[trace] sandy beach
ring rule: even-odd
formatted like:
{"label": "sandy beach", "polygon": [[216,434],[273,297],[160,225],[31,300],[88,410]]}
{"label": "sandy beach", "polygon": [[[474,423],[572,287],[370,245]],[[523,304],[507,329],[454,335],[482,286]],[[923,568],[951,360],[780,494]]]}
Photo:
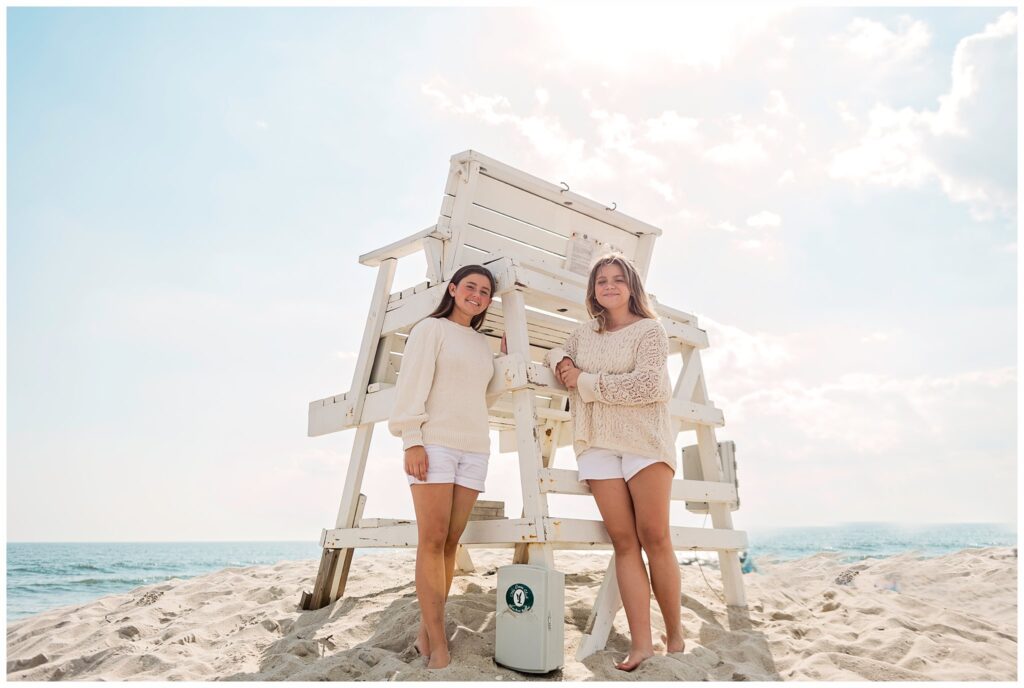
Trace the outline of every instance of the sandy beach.
{"label": "sandy beach", "polygon": [[[412,572],[414,552],[406,550],[355,558],[345,598],[322,610],[304,613],[297,608],[300,592],[312,587],[317,561],[284,562],[271,566],[227,569],[187,580],[176,579],[82,605],[53,610],[9,624],[7,634],[7,679],[12,680],[677,680],[1011,680],[1017,679],[1017,550],[992,547],[925,559],[912,553],[848,564],[827,553],[792,562],[757,562],[758,571],[744,576],[750,615],[729,617],[716,568],[682,565],[685,652],[654,657],[630,675],[612,667],[628,647],[625,615],[620,611],[607,649],[577,663],[573,657],[607,563],[608,552],[557,552],[555,565],[566,574],[565,663],[563,670],[540,676],[514,672],[494,664],[495,568],[510,562],[511,550],[472,550],[476,571],[455,578],[448,608],[448,628],[453,661],[447,670],[429,671],[412,648],[419,619]],[[662,622],[654,604],[652,610],[656,638]]]}

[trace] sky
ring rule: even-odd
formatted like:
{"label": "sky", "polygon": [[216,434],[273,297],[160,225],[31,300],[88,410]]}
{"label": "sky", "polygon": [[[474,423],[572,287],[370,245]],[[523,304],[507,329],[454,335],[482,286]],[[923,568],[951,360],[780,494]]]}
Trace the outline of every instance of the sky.
{"label": "sky", "polygon": [[[1017,16],[1014,7],[754,9],[563,7],[541,8],[7,9],[7,537],[12,541],[313,540],[334,523],[355,431],[306,437],[308,402],[348,391],[376,274],[357,257],[436,223],[451,155],[470,148],[661,227],[646,288],[663,303],[696,315],[711,344],[702,354],[709,396],[726,417],[717,439],[736,441],[741,507],[732,517],[740,529],[877,521],[912,523],[1017,522]],[[412,517],[399,440],[376,428],[365,478],[366,517]],[[487,490],[480,498],[505,501],[507,515],[521,508],[517,456],[498,453],[495,435]],[[553,515],[599,517],[589,497],[551,496]],[[422,258],[402,259],[395,289],[425,280]],[[705,519],[673,504],[673,524],[701,526]],[[556,457],[556,467],[575,467],[568,448]]]}

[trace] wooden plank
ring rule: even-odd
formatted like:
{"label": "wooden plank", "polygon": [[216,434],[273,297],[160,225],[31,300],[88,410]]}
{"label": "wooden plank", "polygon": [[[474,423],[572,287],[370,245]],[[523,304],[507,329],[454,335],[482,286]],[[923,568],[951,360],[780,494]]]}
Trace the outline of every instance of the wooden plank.
{"label": "wooden plank", "polygon": [[[747,606],[741,568],[737,551],[719,551],[719,562],[725,597],[727,605],[741,607]],[[706,425],[695,427],[703,477],[710,480],[721,480],[721,473],[717,453],[718,443],[716,439],[714,428]],[[728,504],[712,502],[708,507],[714,529],[733,529],[731,512]],[[711,404],[707,394],[704,376],[702,373],[695,388],[693,398],[695,402],[706,405]],[[692,355],[699,361],[700,351],[694,351]]]}
{"label": "wooden plank", "polygon": [[647,282],[651,260],[653,253],[656,235],[649,234],[638,237],[636,252],[633,261],[635,269],[636,268],[643,283]]}
{"label": "wooden plank", "polygon": [[637,235],[618,227],[579,212],[565,202],[576,203],[567,198],[553,201],[511,185],[484,173],[480,175],[480,180],[473,200],[475,204],[569,238],[578,233],[610,244],[631,259],[637,254]]}
{"label": "wooden plank", "polygon": [[[365,503],[365,497],[360,492],[374,427],[371,423],[358,426],[352,447],[344,486],[335,524],[335,528],[348,528],[356,524],[361,516],[360,502]],[[325,588],[326,603],[333,602],[343,594],[345,582],[343,575],[348,574],[344,564],[348,559],[348,553],[342,552],[331,571],[329,580]],[[318,599],[315,591],[313,603],[323,602],[323,596]]]}
{"label": "wooden plank", "polygon": [[[532,343],[538,339],[558,341],[563,341],[579,323],[578,319],[565,317],[551,313],[530,308],[527,303],[527,314],[528,328],[531,335],[530,339]],[[500,298],[492,301],[485,318],[485,325],[489,324],[503,332],[505,327],[503,306]]]}
{"label": "wooden plank", "polygon": [[[543,458],[537,432],[538,423],[533,392],[527,388],[512,392],[513,413],[515,421],[523,503],[523,517],[533,521],[538,525],[537,537],[542,539],[543,533],[540,529],[541,520],[549,514],[546,496],[540,492],[538,476],[543,467]],[[525,304],[522,294],[518,292],[509,292],[503,296],[504,315],[507,327],[506,334],[509,356],[516,356],[525,364],[529,345]],[[553,550],[549,547],[531,547],[524,553],[528,563],[554,569]],[[513,561],[521,560],[524,554],[520,548],[519,557],[514,557]]]}
{"label": "wooden plank", "polygon": [[456,561],[454,571],[454,575],[466,575],[475,571],[475,567],[470,556],[467,548],[463,545],[459,544],[456,549]]}
{"label": "wooden plank", "polygon": [[432,238],[425,238],[423,241],[423,249],[427,267],[426,272],[426,276],[429,282],[434,283],[442,282],[443,276],[443,258],[444,242],[438,239]]}
{"label": "wooden plank", "polygon": [[446,218],[443,213],[438,223],[445,222],[451,231],[451,240],[447,242],[445,248],[443,278],[447,281],[461,265],[477,263],[479,259],[467,255],[463,249],[464,245],[462,234],[463,229],[468,226],[468,212],[473,203],[480,177],[478,161],[466,161],[458,164],[453,161],[450,173],[458,175],[458,180],[454,185],[454,200],[450,208],[450,214]]}
{"label": "wooden plank", "polygon": [[683,401],[692,401],[697,384],[702,374],[700,357],[696,353],[696,348],[688,347],[682,351],[683,367],[678,376],[673,394],[673,398]]}
{"label": "wooden plank", "polygon": [[351,403],[349,411],[351,424],[359,424],[373,361],[382,332],[388,295],[393,281],[398,261],[393,258],[384,259],[380,264],[369,311],[351,384],[348,399]]}
{"label": "wooden plank", "polygon": [[[566,390],[555,379],[549,368],[537,363],[526,364],[526,380],[518,378],[518,369],[511,365],[506,356],[495,359],[496,375],[488,389],[491,394],[498,391],[521,390],[534,396],[537,392],[566,394]],[[312,401],[310,408],[310,436],[322,435],[354,427],[346,410],[348,401],[335,404],[321,404]],[[724,416],[719,409],[696,403],[673,400],[669,402],[670,415],[674,419],[701,425],[724,426]],[[395,394],[395,386],[376,385],[373,392],[366,395],[361,421],[367,424],[385,421],[389,417]],[[557,409],[534,409],[534,417],[565,422],[566,413]],[[493,408],[493,413],[515,413],[514,401],[499,400]]]}
{"label": "wooden plank", "polygon": [[496,257],[492,254],[484,250],[465,244],[460,244],[455,252],[453,261],[446,272],[448,279],[460,268],[466,265],[481,265]]}
{"label": "wooden plank", "polygon": [[693,315],[664,305],[659,302],[654,294],[648,293],[649,300],[651,301],[652,308],[661,316],[668,318],[677,322],[688,324],[694,327],[698,327],[697,318]]}
{"label": "wooden plank", "polygon": [[498,292],[501,296],[504,304],[505,296],[503,292],[529,290],[537,301],[542,304],[553,304],[559,307],[580,310],[585,302],[585,287],[572,281],[555,278],[535,268],[535,264],[526,264],[521,261],[516,261],[510,269],[510,279],[514,280],[514,284],[498,285]]}
{"label": "wooden plank", "polygon": [[342,430],[349,427],[350,411],[351,403],[345,399],[346,395],[342,394],[310,402],[308,409],[308,422],[307,433],[310,438]]}
{"label": "wooden plank", "polygon": [[[735,551],[746,549],[748,545],[746,532],[729,529],[715,529],[677,526],[669,526],[674,549],[721,550],[731,550]],[[545,542],[583,542],[612,544],[602,521],[548,517],[543,519],[544,535]]]}
{"label": "wooden plank", "polygon": [[324,548],[322,554],[312,593],[302,593],[300,600],[301,609],[313,610],[319,609],[329,604],[328,588],[331,582],[333,572],[342,554],[341,550]]}
{"label": "wooden plank", "polygon": [[449,232],[435,224],[412,235],[360,256],[358,263],[372,267],[378,267],[384,260],[401,258],[422,250],[423,240],[427,238],[432,238],[444,240],[449,238]]}
{"label": "wooden plank", "polygon": [[608,209],[609,203],[602,203],[585,197],[571,191],[566,192],[561,187],[517,169],[473,150],[466,150],[451,157],[452,166],[472,162],[480,163],[481,171],[494,178],[556,203],[561,203],[566,200],[572,201],[572,207],[579,212],[637,235],[648,233],[661,235],[662,231],[656,227],[632,217],[620,211]]}
{"label": "wooden plank", "polygon": [[[672,481],[671,500],[680,501],[722,502],[727,503],[733,502],[738,498],[735,486],[731,483],[676,479]],[[577,495],[590,495],[591,492],[587,484],[578,480],[578,471],[574,470],[545,468],[540,473],[541,492]]]}
{"label": "wooden plank", "polygon": [[665,329],[668,337],[673,338],[687,345],[702,349],[707,348],[708,344],[707,332],[689,324],[676,321],[671,318],[666,316],[661,316],[659,321]]}
{"label": "wooden plank", "polygon": [[[539,407],[535,409],[538,419],[562,422],[571,422],[571,416],[569,412],[553,408],[541,408]],[[511,400],[506,401],[504,397],[491,407],[491,413],[514,414],[514,406]]]}
{"label": "wooden plank", "polygon": [[469,210],[468,221],[470,225],[508,238],[521,244],[539,249],[558,256],[560,260],[559,265],[564,265],[569,240],[564,236],[527,223],[513,217],[499,213],[479,205],[474,204]]}
{"label": "wooden plank", "polygon": [[398,332],[410,328],[433,311],[441,301],[446,285],[439,283],[423,291],[412,294],[409,298],[401,300],[401,306],[393,308],[387,312],[384,318],[381,331],[382,335]]}
{"label": "wooden plank", "polygon": [[616,614],[622,607],[622,603],[617,582],[616,559],[613,553],[599,589],[592,611],[583,631],[583,636],[577,650],[575,657],[577,661],[581,661],[593,654],[605,648]]}
{"label": "wooden plank", "polygon": [[360,519],[359,524],[359,528],[374,528],[386,526],[395,525],[415,523],[415,521],[406,519],[371,518]]}
{"label": "wooden plank", "polygon": [[[330,603],[343,596],[355,550],[352,548],[347,548],[339,551],[339,560],[337,566],[341,570],[331,587],[331,596]],[[366,499],[366,494],[360,494],[353,519],[353,523],[358,523],[361,518],[365,507]]]}
{"label": "wooden plank", "polygon": [[[401,548],[416,547],[417,541],[417,525],[413,523],[366,529],[354,528],[326,530],[325,547],[331,549],[338,549],[346,547],[362,548],[393,547]],[[529,519],[503,519],[499,520],[484,520],[468,522],[460,542],[467,544],[489,545],[504,543],[527,542],[537,542],[539,538],[537,523]]]}
{"label": "wooden plank", "polygon": [[[300,608],[310,610],[320,609],[336,601],[343,593],[351,559],[352,549],[328,549],[324,548],[312,593],[303,593],[300,600]],[[366,500],[365,495],[360,494],[357,506],[357,514],[361,515]],[[321,546],[325,536],[321,535]],[[335,585],[340,579],[340,585]]]}
{"label": "wooden plank", "polygon": [[452,214],[452,210],[454,206],[455,197],[453,196],[446,195],[443,199],[441,208],[440,212],[441,216],[449,217],[450,218]]}
{"label": "wooden plank", "polygon": [[[564,257],[553,254],[528,245],[519,243],[495,233],[473,226],[468,226],[462,230],[463,245],[474,248],[486,253],[493,258],[499,258],[505,256],[511,256],[532,262],[560,266],[564,261]],[[488,259],[478,259],[482,263]]]}
{"label": "wooden plank", "polygon": [[706,426],[723,426],[725,422],[722,411],[712,406],[678,399],[670,399],[669,404],[670,415],[674,418]]}

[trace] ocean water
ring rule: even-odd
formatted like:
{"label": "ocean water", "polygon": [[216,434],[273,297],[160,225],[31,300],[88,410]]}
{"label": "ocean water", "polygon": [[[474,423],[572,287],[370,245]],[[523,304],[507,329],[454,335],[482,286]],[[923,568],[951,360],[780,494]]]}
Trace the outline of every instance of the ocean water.
{"label": "ocean water", "polygon": [[225,568],[273,564],[285,560],[319,559],[321,550],[317,541],[303,542],[206,542],[120,543],[7,543],[7,622],[56,607],[79,604],[107,595],[124,593],[138,587],[157,583],[173,578],[187,578]]}
{"label": "ocean water", "polygon": [[[128,592],[137,587],[157,583],[173,578],[186,578],[230,567],[268,565],[283,561],[319,559],[321,549],[315,541],[301,542],[110,543],[7,543],[7,622],[57,607],[80,604],[103,596]],[[799,559],[820,552],[835,552],[844,560],[854,561],[869,557],[884,557],[912,551],[928,558],[969,548],[996,546],[1017,547],[1016,527],[998,524],[958,524],[913,526],[881,523],[852,523],[826,527],[762,529],[748,529],[748,561]],[[379,554],[388,550],[357,550],[356,556]]]}

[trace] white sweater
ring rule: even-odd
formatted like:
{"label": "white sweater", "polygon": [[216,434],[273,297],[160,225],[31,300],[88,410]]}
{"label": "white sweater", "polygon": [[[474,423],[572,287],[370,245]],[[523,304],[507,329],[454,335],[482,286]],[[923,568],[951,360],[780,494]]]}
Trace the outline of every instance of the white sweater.
{"label": "white sweater", "polygon": [[388,426],[393,435],[402,437],[404,449],[418,445],[435,444],[476,453],[489,453],[490,447],[488,408],[499,396],[487,397],[486,390],[493,374],[493,355],[485,335],[445,318],[427,317],[414,326],[406,343],[398,377],[395,401]]}
{"label": "white sweater", "polygon": [[645,318],[619,330],[598,334],[596,319],[583,323],[570,334],[564,348],[551,349],[546,358],[553,371],[564,356],[570,357],[581,371],[576,390],[571,393],[570,406],[574,430],[574,449],[577,455],[591,447],[602,447],[662,460],[676,470],[675,450],[668,407],[672,391],[667,368],[668,338],[662,325],[656,320]]}

